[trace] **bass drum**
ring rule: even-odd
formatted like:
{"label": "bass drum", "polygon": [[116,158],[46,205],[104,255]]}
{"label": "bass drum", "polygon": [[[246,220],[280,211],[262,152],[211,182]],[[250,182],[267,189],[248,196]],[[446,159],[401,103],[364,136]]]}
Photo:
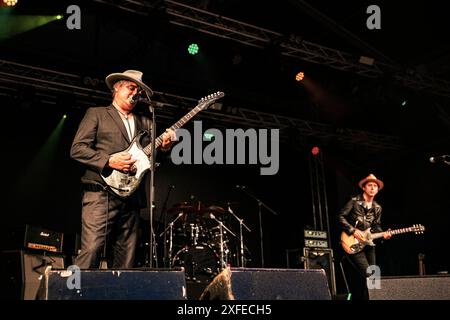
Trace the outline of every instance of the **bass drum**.
{"label": "bass drum", "polygon": [[220,271],[220,258],[210,246],[206,244],[201,244],[194,246],[186,247],[177,252],[172,263],[172,267],[184,267],[187,279],[198,281],[211,281]]}

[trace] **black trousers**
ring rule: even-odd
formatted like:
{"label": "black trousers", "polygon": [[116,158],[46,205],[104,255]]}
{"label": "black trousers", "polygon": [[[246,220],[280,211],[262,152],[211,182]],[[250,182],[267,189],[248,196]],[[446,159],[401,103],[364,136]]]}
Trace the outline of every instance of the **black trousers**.
{"label": "black trousers", "polygon": [[80,269],[99,268],[100,264],[100,258],[103,256],[112,262],[112,268],[132,268],[134,265],[139,219],[139,208],[138,201],[133,196],[126,199],[122,199],[104,190],[98,191],[87,191],[83,191],[82,202],[82,220],[81,243],[81,251],[74,262]]}
{"label": "black trousers", "polygon": [[369,296],[367,286],[367,278],[371,275],[368,271],[367,268],[372,265],[376,265],[376,258],[375,247],[371,246],[367,246],[360,252],[352,255],[346,254],[347,258],[348,258],[350,267],[347,268],[349,275],[349,284],[350,290],[352,294],[353,300],[369,300]]}

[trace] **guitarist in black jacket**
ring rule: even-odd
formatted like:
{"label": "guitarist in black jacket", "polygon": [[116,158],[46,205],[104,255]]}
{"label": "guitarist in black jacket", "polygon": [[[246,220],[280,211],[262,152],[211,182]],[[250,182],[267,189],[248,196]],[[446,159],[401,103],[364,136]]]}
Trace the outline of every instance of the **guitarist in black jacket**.
{"label": "guitarist in black jacket", "polygon": [[[384,183],[372,174],[368,176],[360,181],[358,185],[363,191],[363,193],[351,199],[341,210],[338,216],[340,225],[342,230],[349,235],[353,235],[357,239],[362,242],[366,241],[363,231],[370,228],[371,232],[382,232],[381,225],[381,216],[382,208],[374,199],[378,192],[384,187]],[[356,279],[349,279],[350,284],[354,299],[368,299],[368,293],[366,283],[366,278],[371,275],[368,271],[368,267],[372,265],[376,265],[375,247],[367,245],[360,252],[353,254],[345,253],[356,270]],[[384,233],[383,238],[388,239],[392,236],[388,233]]]}
{"label": "guitarist in black jacket", "polygon": [[[134,70],[128,70],[122,73],[114,73],[106,76],[106,84],[112,92],[113,101],[110,106],[89,108],[81,122],[72,144],[70,154],[73,159],[85,165],[86,169],[85,173],[81,180],[83,186],[82,207],[81,251],[74,263],[82,269],[99,268],[101,258],[111,257],[113,268],[133,268],[137,238],[139,215],[140,208],[146,206],[144,182],[131,196],[125,198],[115,195],[104,182],[101,176],[115,170],[125,173],[132,173],[136,169],[135,162],[130,153],[122,151],[127,149],[135,135],[142,130],[151,130],[151,122],[147,117],[141,116],[133,112],[141,93],[145,91],[148,97],[153,94],[152,90],[142,82],[142,72]],[[170,129],[163,135],[161,149],[168,150],[173,142],[174,138],[174,131]],[[144,145],[150,142],[149,133],[141,139]]]}

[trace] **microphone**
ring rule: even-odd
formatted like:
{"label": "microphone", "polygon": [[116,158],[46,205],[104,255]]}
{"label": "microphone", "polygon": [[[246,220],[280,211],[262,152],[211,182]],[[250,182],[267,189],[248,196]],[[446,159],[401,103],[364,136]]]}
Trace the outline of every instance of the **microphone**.
{"label": "microphone", "polygon": [[429,161],[432,163],[436,163],[450,161],[450,155],[440,155],[442,156],[430,157]]}
{"label": "microphone", "polygon": [[132,102],[136,103],[142,101],[147,101],[146,97],[144,95],[143,97],[144,91],[144,89],[141,90],[136,93],[136,94],[131,97]]}

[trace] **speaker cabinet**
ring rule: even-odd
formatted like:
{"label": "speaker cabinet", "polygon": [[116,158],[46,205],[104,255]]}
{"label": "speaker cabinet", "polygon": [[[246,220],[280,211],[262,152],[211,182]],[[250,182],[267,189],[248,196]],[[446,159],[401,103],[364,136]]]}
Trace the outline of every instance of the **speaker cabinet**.
{"label": "speaker cabinet", "polygon": [[64,256],[41,252],[38,253],[29,251],[19,250],[13,250],[11,251],[5,251],[2,253],[4,262],[2,265],[3,270],[2,275],[5,281],[7,291],[11,293],[10,298],[15,299],[32,300],[36,299],[46,268],[50,266],[54,269],[64,269]]}
{"label": "speaker cabinet", "polygon": [[303,249],[304,259],[304,269],[323,269],[325,272],[327,277],[328,285],[331,291],[331,293],[334,297],[336,294],[336,285],[334,264],[333,253],[332,249],[324,248],[310,248],[306,247]]}
{"label": "speaker cabinet", "polygon": [[418,276],[390,277],[384,277],[380,279],[380,285],[378,289],[377,288],[369,289],[369,296],[370,300],[450,300],[450,276],[446,275],[432,275],[428,276]]}
{"label": "speaker cabinet", "polygon": [[326,276],[324,270],[284,269],[230,268],[226,268],[207,286],[200,298],[202,300],[330,300],[331,298]]}
{"label": "speaker cabinet", "polygon": [[[50,271],[45,274],[45,280],[43,292],[43,299],[49,300],[125,300],[129,299],[136,300],[186,300],[186,286],[184,270],[180,269],[148,269],[104,270],[80,270],[72,272],[68,271]],[[79,286],[77,289],[77,282]]]}

